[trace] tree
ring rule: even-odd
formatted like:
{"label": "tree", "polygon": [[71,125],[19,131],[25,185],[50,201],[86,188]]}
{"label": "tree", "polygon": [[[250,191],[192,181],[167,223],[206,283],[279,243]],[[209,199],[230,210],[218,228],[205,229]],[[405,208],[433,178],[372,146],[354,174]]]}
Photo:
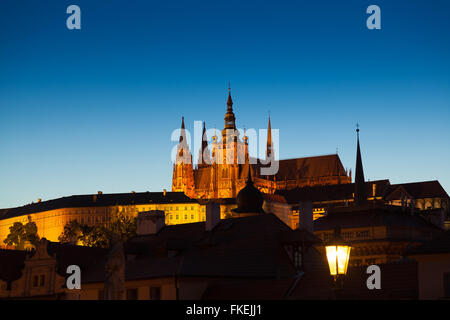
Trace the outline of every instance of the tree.
{"label": "tree", "polygon": [[77,220],[71,220],[65,225],[63,233],[58,237],[58,239],[60,243],[64,243],[77,244],[77,243],[82,235],[83,234],[82,229],[82,225],[79,224]]}
{"label": "tree", "polygon": [[63,233],[59,236],[59,241],[63,243],[71,243],[75,244],[79,242],[86,246],[95,247],[109,248],[115,240],[125,241],[136,235],[136,219],[122,213],[116,213],[107,224],[103,225],[91,226],[84,224],[79,224],[75,219],[66,224]]}
{"label": "tree", "polygon": [[39,240],[37,232],[37,227],[35,222],[29,222],[24,225],[20,222],[16,222],[9,228],[10,232],[5,240],[4,238],[4,243],[9,246],[14,246],[16,249],[21,250],[25,249],[26,245],[31,244],[29,245],[35,246]]}

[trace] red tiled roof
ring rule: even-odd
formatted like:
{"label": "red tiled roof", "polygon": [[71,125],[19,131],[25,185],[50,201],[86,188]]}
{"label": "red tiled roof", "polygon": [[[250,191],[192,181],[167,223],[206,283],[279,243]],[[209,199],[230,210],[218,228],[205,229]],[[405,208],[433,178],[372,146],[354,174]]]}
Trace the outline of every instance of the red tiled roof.
{"label": "red tiled roof", "polygon": [[[205,222],[166,226],[156,235],[138,236],[128,241],[125,245],[125,250],[129,258],[125,270],[127,280],[176,276],[183,277],[206,277],[259,279],[268,278],[290,278],[295,272],[294,267],[283,247],[283,243],[296,241],[310,244],[319,240],[312,235],[307,235],[300,231],[293,231],[273,214],[263,214],[222,220],[212,231],[205,231]],[[85,278],[85,282],[99,282],[104,280],[103,262],[96,264]]]}
{"label": "red tiled roof", "polygon": [[[286,202],[291,204],[300,202],[298,201],[309,200],[315,202],[339,200],[353,199],[353,194],[355,190],[355,183],[345,183],[347,184],[324,185],[296,188],[289,190],[279,190],[274,193],[284,198]],[[373,185],[376,184],[375,195],[377,197],[384,197],[389,186],[389,180],[380,180],[376,181],[366,182],[365,186],[366,188],[366,193],[369,197],[373,197]]]}
{"label": "red tiled roof", "polygon": [[276,181],[303,179],[306,178],[315,178],[333,176],[347,176],[344,168],[337,154],[309,157],[289,159],[280,160],[278,173],[276,175]]}
{"label": "red tiled roof", "polygon": [[[289,233],[293,231],[273,214],[262,214],[260,215],[222,220],[211,232],[206,232],[204,222],[180,225],[166,226],[156,235],[140,236],[130,240],[127,246],[141,246],[141,256],[127,264],[127,277],[133,278],[148,277],[173,276],[175,271],[179,276],[207,276],[260,278],[291,275],[294,271],[292,265],[283,249],[280,241],[282,233]],[[169,258],[168,251],[177,251],[181,254]],[[178,246],[183,243],[184,249]],[[166,253],[158,255],[158,252]]]}

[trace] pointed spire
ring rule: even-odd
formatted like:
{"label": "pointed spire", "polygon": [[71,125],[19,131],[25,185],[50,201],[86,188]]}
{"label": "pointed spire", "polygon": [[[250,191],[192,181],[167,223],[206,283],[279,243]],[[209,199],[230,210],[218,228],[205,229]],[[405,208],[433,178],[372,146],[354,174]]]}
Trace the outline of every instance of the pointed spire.
{"label": "pointed spire", "polygon": [[225,125],[224,129],[231,129],[235,130],[236,129],[235,122],[235,115],[234,115],[232,107],[233,103],[231,96],[231,89],[229,84],[229,93],[227,101],[227,111],[224,119],[225,121]]}
{"label": "pointed spire", "polygon": [[272,155],[272,142],[271,125],[270,114],[269,112],[268,130],[267,147],[266,152],[266,156],[268,160]]}
{"label": "pointed spire", "polygon": [[209,150],[208,149],[208,144],[206,132],[206,124],[204,121],[203,123],[202,142],[201,147],[199,151],[198,165],[200,166],[204,164],[208,164],[207,165],[211,163]]}
{"label": "pointed spire", "polygon": [[186,136],[186,133],[184,121],[184,117],[182,117],[182,121],[180,133],[179,143],[177,147],[178,151],[178,156],[183,158],[182,160],[178,159],[181,161],[185,163],[189,163],[189,148]]}
{"label": "pointed spire", "polygon": [[181,129],[179,142],[181,143],[183,140],[184,135],[185,137],[185,131],[184,116],[182,116],[182,120]]}
{"label": "pointed spire", "polygon": [[229,88],[228,86],[229,92],[227,103],[227,109],[231,110],[232,112],[232,108],[233,102],[231,96],[231,87],[229,82]]}
{"label": "pointed spire", "polygon": [[357,123],[357,130],[356,128],[357,136],[357,155],[356,159],[355,178],[355,202],[356,204],[360,204],[366,201],[367,200],[365,186],[365,182],[363,168],[360,148],[359,137],[359,126]]}
{"label": "pointed spire", "polygon": [[203,122],[202,140],[202,153],[208,146],[208,145],[206,133],[206,124],[207,123]]}

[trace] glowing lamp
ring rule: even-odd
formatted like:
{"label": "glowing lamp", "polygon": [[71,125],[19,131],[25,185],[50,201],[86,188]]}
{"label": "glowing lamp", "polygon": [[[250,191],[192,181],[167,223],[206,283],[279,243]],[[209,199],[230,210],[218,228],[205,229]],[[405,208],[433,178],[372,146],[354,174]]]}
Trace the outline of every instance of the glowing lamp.
{"label": "glowing lamp", "polygon": [[350,256],[351,247],[349,245],[345,244],[341,236],[339,227],[336,227],[334,233],[334,237],[332,241],[325,246],[326,250],[326,254],[329,265],[330,273],[336,279],[338,276],[347,274],[347,269]]}

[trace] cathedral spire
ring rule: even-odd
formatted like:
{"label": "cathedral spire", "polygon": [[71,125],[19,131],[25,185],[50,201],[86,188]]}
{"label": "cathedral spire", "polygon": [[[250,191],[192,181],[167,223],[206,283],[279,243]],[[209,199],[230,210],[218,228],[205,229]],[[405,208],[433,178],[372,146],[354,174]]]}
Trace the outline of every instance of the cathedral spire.
{"label": "cathedral spire", "polygon": [[178,147],[178,156],[181,157],[183,162],[188,163],[187,157],[189,157],[189,147],[187,141],[185,128],[184,119],[184,115],[182,118],[182,122],[181,126],[179,142]]}
{"label": "cathedral spire", "polygon": [[205,164],[209,165],[211,162],[210,157],[206,132],[206,124],[204,121],[203,123],[202,142],[199,156],[198,161],[198,165],[201,166],[204,164]]}
{"label": "cathedral spire", "polygon": [[182,142],[184,137],[185,137],[185,131],[184,116],[182,116],[182,122],[181,126],[180,137],[179,141],[180,143]]}
{"label": "cathedral spire", "polygon": [[272,149],[273,145],[272,142],[271,125],[270,114],[269,112],[268,130],[267,146],[266,153],[266,157],[267,159],[271,158],[273,150]]}
{"label": "cathedral spire", "polygon": [[232,107],[233,103],[231,96],[231,89],[229,84],[229,93],[227,101],[227,111],[224,119],[225,121],[225,125],[224,129],[231,129],[235,130],[236,129],[235,124],[235,115],[234,115]]}
{"label": "cathedral spire", "polygon": [[359,137],[359,126],[357,123],[357,130],[356,128],[357,136],[357,155],[356,159],[355,178],[355,192],[354,196],[356,204],[360,204],[366,201],[367,197],[366,198],[365,182],[363,168],[360,148]]}
{"label": "cathedral spire", "polygon": [[202,140],[202,153],[208,146],[208,145],[206,133],[206,124],[207,123],[203,122]]}
{"label": "cathedral spire", "polygon": [[228,90],[229,88],[229,93],[227,101],[227,111],[231,111],[232,113],[232,108],[233,102],[231,96],[231,87],[229,82]]}

